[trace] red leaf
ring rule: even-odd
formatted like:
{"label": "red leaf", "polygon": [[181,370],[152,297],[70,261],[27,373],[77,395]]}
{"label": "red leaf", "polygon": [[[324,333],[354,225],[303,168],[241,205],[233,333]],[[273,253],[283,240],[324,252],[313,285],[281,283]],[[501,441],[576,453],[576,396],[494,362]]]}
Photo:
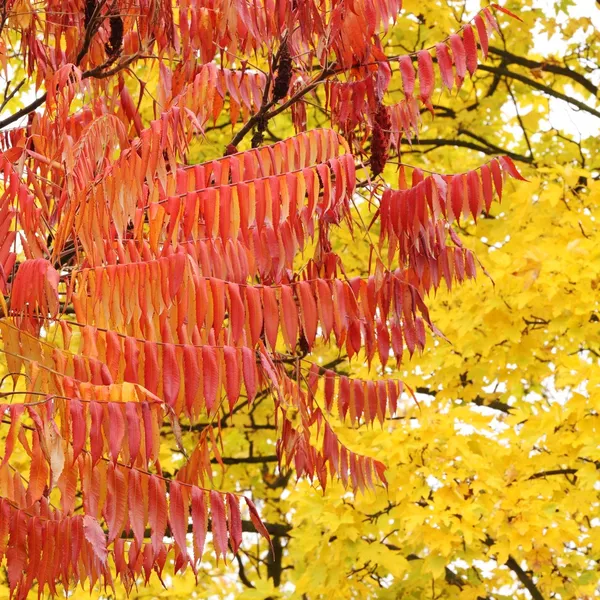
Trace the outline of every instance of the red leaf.
{"label": "red leaf", "polygon": [[109,448],[113,461],[116,462],[120,452],[125,432],[124,419],[121,404],[114,402],[110,402],[108,405],[108,418],[110,419],[109,436]]}
{"label": "red leaf", "polygon": [[3,460],[0,466],[4,466],[8,461],[13,451],[18,432],[20,431],[20,417],[25,408],[22,404],[9,405],[10,420],[11,424],[5,442],[5,449]]}
{"label": "red leaf", "polygon": [[127,423],[127,430],[129,453],[131,464],[134,464],[139,454],[141,439],[141,425],[137,403],[132,402],[128,402],[125,404],[125,408]]}
{"label": "red leaf", "polygon": [[520,21],[520,23],[524,21],[518,16],[514,13],[507,9],[497,4],[494,3],[490,5],[492,7],[507,15]]}
{"label": "red leaf", "polygon": [[165,402],[172,408],[176,405],[180,387],[180,373],[175,351],[175,345],[168,343],[162,346],[163,352],[163,393]]}
{"label": "red leaf", "polygon": [[242,541],[242,523],[238,497],[233,494],[227,492],[228,519],[230,542],[233,554],[236,554]]}
{"label": "red leaf", "polygon": [[468,172],[467,177],[467,182],[469,206],[472,216],[476,219],[481,210],[481,185],[477,171],[473,170]]}
{"label": "red leaf", "polygon": [[21,580],[26,569],[27,559],[27,545],[26,541],[27,527],[27,522],[24,511],[18,510],[13,512],[10,522],[10,534],[7,552],[7,566],[10,594],[12,596],[15,589]]}
{"label": "red leaf", "polygon": [[94,553],[101,563],[105,564],[108,556],[108,552],[106,544],[106,536],[96,519],[89,515],[83,515],[83,530],[85,538],[91,546]]}
{"label": "red leaf", "polygon": [[124,347],[125,361],[124,381],[134,383],[138,383],[139,355],[139,350],[135,338],[127,336],[125,339]]}
{"label": "red leaf", "polygon": [[160,372],[158,360],[158,351],[157,344],[146,340],[144,343],[144,387],[154,394],[158,394],[158,384]]}
{"label": "red leaf", "polygon": [[407,55],[399,57],[399,65],[402,77],[404,93],[406,97],[412,96],[414,92],[415,82],[415,71],[412,62],[411,57]]}
{"label": "red leaf", "polygon": [[263,313],[260,295],[260,291],[256,288],[252,286],[246,286],[246,296],[248,319],[252,346],[258,342],[263,326]]}
{"label": "red leaf", "polygon": [[84,416],[82,403],[77,399],[72,399],[69,403],[70,413],[71,417],[72,433],[73,463],[77,459],[84,447],[86,435],[86,425]]}
{"label": "red leaf", "polygon": [[251,520],[255,527],[257,531],[264,539],[268,541],[271,547],[273,553],[273,548],[271,540],[268,532],[262,521],[256,508],[252,500],[247,497],[243,497],[249,510]]}
{"label": "red leaf", "polygon": [[169,523],[175,542],[178,547],[180,552],[186,561],[188,560],[187,551],[186,538],[188,519],[188,498],[186,492],[178,481],[172,480],[169,487]]}
{"label": "red leaf", "polygon": [[473,75],[478,65],[477,48],[473,28],[468,24],[463,31],[463,42],[466,54],[466,61],[468,70],[471,75]]}
{"label": "red leaf", "polygon": [[203,376],[204,396],[207,412],[211,415],[216,402],[219,375],[215,348],[211,346],[203,346],[202,350],[203,370]]}
{"label": "red leaf", "polygon": [[107,366],[111,374],[113,380],[117,380],[118,376],[121,357],[121,344],[120,339],[117,333],[113,331],[108,331],[106,334],[107,349],[106,347],[106,358]]}
{"label": "red leaf", "polygon": [[306,281],[301,281],[299,284],[299,292],[300,304],[302,315],[302,321],[304,332],[309,348],[312,348],[315,340],[317,327],[317,307],[310,283]]}
{"label": "red leaf", "polygon": [[27,331],[37,334],[40,325],[39,318],[54,317],[58,314],[60,306],[58,288],[60,277],[57,271],[48,260],[42,258],[25,260],[20,266],[12,283],[11,304],[11,310],[19,315],[16,320],[18,325],[22,323]]}
{"label": "red leaf", "polygon": [[488,54],[488,48],[489,44],[488,39],[488,35],[486,27],[485,22],[479,13],[475,18],[475,22],[483,55],[484,59],[486,59]]}
{"label": "red leaf", "polygon": [[460,174],[452,177],[451,188],[451,205],[452,211],[456,220],[459,221],[462,215],[464,200],[464,175]]}
{"label": "red leaf", "polygon": [[466,273],[469,278],[475,278],[476,274],[476,269],[475,260],[474,256],[472,252],[466,249],[465,254],[466,261],[465,266]]}
{"label": "red leaf", "polygon": [[225,510],[225,506],[221,495],[218,491],[210,490],[211,519],[211,528],[213,536],[213,541],[218,561],[220,555],[225,559],[227,548],[227,532]]}
{"label": "red leaf", "polygon": [[207,531],[207,510],[205,500],[205,492],[197,487],[192,487],[191,502],[191,509],[192,523],[194,542],[194,556],[196,562],[202,559]]}
{"label": "red leaf", "polygon": [[91,414],[90,445],[91,448],[92,464],[96,464],[103,452],[104,444],[102,434],[103,408],[98,402],[92,401],[89,406]]}
{"label": "red leaf", "polygon": [[131,528],[133,531],[135,540],[140,548],[144,538],[145,516],[145,508],[147,499],[144,496],[142,488],[141,475],[137,469],[131,469],[129,476],[129,488],[128,492],[129,506],[129,517]]}
{"label": "red leaf", "polygon": [[318,299],[319,318],[323,329],[323,337],[327,340],[333,327],[334,322],[332,294],[331,289],[326,281],[319,278],[316,283],[316,287]]}
{"label": "red leaf", "polygon": [[503,182],[502,174],[499,163],[497,159],[493,159],[489,164],[497,194],[501,201],[502,196]]}
{"label": "red leaf", "polygon": [[11,507],[8,501],[2,498],[0,501],[0,563],[1,563],[7,548],[9,531]]}
{"label": "red leaf", "polygon": [[231,326],[232,343],[236,344],[239,342],[243,329],[245,317],[244,305],[240,295],[239,286],[234,283],[229,283],[227,287],[229,292],[230,305],[229,308],[229,319]]}
{"label": "red leaf", "polygon": [[275,348],[279,325],[279,309],[275,291],[273,288],[266,286],[263,290],[264,320],[265,336],[271,348]]}
{"label": "red leaf", "polygon": [[430,105],[430,99],[434,89],[434,75],[433,64],[431,56],[427,50],[422,50],[417,53],[420,91],[420,97],[425,105]]}
{"label": "red leaf", "polygon": [[482,166],[480,170],[481,174],[483,197],[486,209],[489,212],[491,204],[493,200],[493,192],[491,174],[489,166],[487,164]]}
{"label": "red leaf", "polygon": [[200,385],[200,370],[198,364],[198,355],[197,350],[194,346],[185,345],[183,348],[183,365],[185,392],[185,403],[187,412],[190,416],[198,414],[198,408],[194,405]]}
{"label": "red leaf", "polygon": [[501,33],[500,29],[495,17],[488,7],[483,8],[483,13],[486,19],[492,28],[499,34]]}
{"label": "red leaf", "polygon": [[290,351],[294,351],[298,337],[298,313],[291,287],[287,285],[283,285],[281,288],[281,307],[283,319],[283,331],[285,343]]}
{"label": "red leaf", "polygon": [[452,34],[449,39],[453,55],[456,71],[456,75],[458,79],[457,85],[460,87],[464,78],[467,69],[466,62],[466,54],[463,42],[460,36],[456,34]]}
{"label": "red leaf", "polygon": [[37,431],[34,431],[32,435],[32,451],[29,476],[29,483],[27,491],[27,500],[30,505],[38,501],[42,496],[49,483],[48,480],[49,471],[48,464],[44,456]]}
{"label": "red leaf", "polygon": [[436,54],[438,62],[438,67],[444,84],[450,91],[453,87],[454,77],[452,69],[452,58],[451,58],[447,47],[445,43],[438,43],[436,46]]}
{"label": "red leaf", "polygon": [[508,172],[512,177],[522,181],[527,181],[518,171],[512,160],[509,156],[500,156],[499,159],[501,165],[504,171]]}
{"label": "red leaf", "polygon": [[118,469],[112,468],[108,474],[109,501],[107,501],[105,508],[105,516],[108,526],[108,539],[109,543],[121,534],[126,515],[127,501],[127,489],[123,473]]}
{"label": "red leaf", "polygon": [[253,400],[256,394],[257,385],[256,384],[256,365],[255,354],[250,348],[242,347],[242,366],[244,378],[244,382],[249,404]]}
{"label": "red leaf", "polygon": [[225,384],[230,412],[232,411],[239,397],[240,391],[240,371],[238,359],[238,354],[236,348],[229,346],[225,346],[223,350],[224,354],[225,368]]}
{"label": "red leaf", "polygon": [[167,524],[167,509],[165,485],[164,480],[152,475],[149,479],[148,493],[149,497],[149,523],[151,530],[151,540],[155,557],[162,546]]}

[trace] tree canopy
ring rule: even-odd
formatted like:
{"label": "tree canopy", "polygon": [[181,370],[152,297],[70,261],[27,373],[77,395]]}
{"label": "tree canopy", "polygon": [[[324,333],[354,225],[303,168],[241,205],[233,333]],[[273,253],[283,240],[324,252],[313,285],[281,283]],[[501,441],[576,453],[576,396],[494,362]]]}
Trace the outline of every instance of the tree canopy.
{"label": "tree canopy", "polygon": [[152,2],[4,2],[0,14],[2,73],[0,237],[0,414],[0,598],[57,595],[109,597],[322,598],[593,598],[600,586],[598,403],[600,341],[598,325],[600,167],[598,159],[600,43],[590,16],[575,17],[576,4],[567,0],[483,5],[448,0],[424,4],[408,0]]}

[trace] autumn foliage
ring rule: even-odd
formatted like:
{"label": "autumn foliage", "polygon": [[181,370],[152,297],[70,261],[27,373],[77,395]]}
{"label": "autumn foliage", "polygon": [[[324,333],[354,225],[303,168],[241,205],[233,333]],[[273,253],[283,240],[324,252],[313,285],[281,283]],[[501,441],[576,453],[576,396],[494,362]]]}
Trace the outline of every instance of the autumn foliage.
{"label": "autumn foliage", "polygon": [[[113,587],[118,579],[128,589],[161,573],[170,559],[175,571],[198,570],[209,533],[217,559],[230,560],[243,542],[242,532],[256,531],[269,540],[269,525],[263,523],[250,492],[219,489],[214,465],[225,468],[220,451],[222,430],[231,414],[268,396],[277,433],[276,451],[280,467],[325,487],[337,480],[355,493],[384,492],[386,464],[347,445],[335,423],[383,425],[415,391],[400,378],[399,364],[425,347],[428,334],[440,336],[426,303],[443,282],[448,288],[476,276],[477,259],[453,229],[453,224],[488,213],[493,201],[501,201],[506,178],[523,179],[509,156],[499,156],[466,173],[428,173],[399,163],[401,141],[417,139],[423,108],[432,112],[435,89],[457,90],[487,56],[489,40],[507,10],[493,4],[435,46],[400,56],[387,56],[381,41],[402,7],[397,0],[216,2],[87,2],[4,3],[0,55],[5,70],[17,56],[31,81],[35,100],[2,121],[0,223],[1,346],[7,367],[0,407],[4,434],[0,470],[0,557],[6,565],[11,596],[24,599],[33,587],[52,594],[75,585]],[[343,255],[332,248],[330,233],[341,227],[362,237],[377,229],[379,241],[370,244],[369,276],[348,276]],[[354,359],[391,367],[389,376],[372,379],[351,378],[313,360],[312,354],[325,343]],[[225,155],[196,160],[205,132],[225,121],[235,130]],[[288,110],[297,134],[269,144],[262,143],[270,120]],[[328,128],[307,127],[305,102],[312,93],[329,117]],[[158,96],[151,115],[141,102],[149,69],[159,72]],[[174,445],[186,459],[174,474],[161,467],[163,452]],[[367,201],[373,205],[371,223],[356,221],[356,204]],[[398,184],[391,188],[380,175],[396,158]],[[403,99],[385,102],[391,81],[402,84]],[[26,471],[11,464],[15,456],[26,456]],[[252,149],[244,144],[254,129]]]}

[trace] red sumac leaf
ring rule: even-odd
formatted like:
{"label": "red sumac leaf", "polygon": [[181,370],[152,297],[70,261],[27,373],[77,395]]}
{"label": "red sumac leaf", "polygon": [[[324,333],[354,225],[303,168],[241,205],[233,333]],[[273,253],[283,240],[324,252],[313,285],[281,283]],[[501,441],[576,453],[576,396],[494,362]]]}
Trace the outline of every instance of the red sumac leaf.
{"label": "red sumac leaf", "polygon": [[106,536],[100,525],[96,519],[89,515],[83,515],[83,531],[85,538],[91,546],[94,553],[101,563],[105,565],[108,555],[106,544]]}
{"label": "red sumac leaf", "polygon": [[158,357],[158,349],[157,344],[149,341],[144,341],[144,387],[154,394],[158,394],[158,384],[160,372]]}
{"label": "red sumac leaf", "polygon": [[103,452],[103,448],[104,444],[102,434],[103,408],[99,402],[92,401],[89,405],[91,416],[90,441],[91,456],[93,466],[99,460]]}
{"label": "red sumac leaf", "polygon": [[136,469],[131,469],[129,476],[129,487],[128,491],[129,507],[129,517],[131,528],[133,531],[135,540],[140,548],[144,540],[145,517],[145,509],[147,501],[142,488],[141,473]]}
{"label": "red sumac leaf", "polygon": [[227,543],[227,533],[225,507],[221,494],[211,489],[210,494],[211,518],[211,528],[213,536],[213,540],[218,561],[220,555],[226,559]]}
{"label": "red sumac leaf", "polygon": [[272,550],[272,545],[270,537],[268,532],[260,517],[258,512],[252,500],[248,497],[244,497],[244,499],[248,508],[251,520],[255,527],[257,531],[264,539],[268,541]]}
{"label": "red sumac leaf", "polygon": [[469,206],[471,213],[476,221],[477,217],[481,210],[481,185],[477,171],[473,170],[468,172],[467,177],[467,183]]}
{"label": "red sumac leaf", "polygon": [[151,530],[151,541],[153,552],[156,557],[163,543],[167,525],[167,508],[165,482],[162,479],[153,475],[149,477],[148,493],[149,497],[148,510],[149,523]]}
{"label": "red sumac leaf", "polygon": [[125,338],[124,346],[125,364],[124,381],[134,383],[138,383],[139,354],[139,350],[137,345],[137,341],[133,338],[129,336]]}
{"label": "red sumac leaf", "polygon": [[485,205],[486,211],[489,212],[491,204],[493,200],[493,191],[491,174],[490,169],[488,165],[483,165],[480,170],[482,186],[483,197]]}
{"label": "red sumac leaf", "polygon": [[219,372],[215,348],[211,346],[202,346],[203,378],[204,398],[208,414],[212,414],[216,401],[219,377]]}
{"label": "red sumac leaf", "polygon": [[233,553],[236,554],[242,541],[242,523],[238,497],[231,493],[227,493],[228,520],[230,540],[231,548]]}
{"label": "red sumac leaf", "polygon": [[507,9],[495,3],[491,4],[491,8],[492,7],[507,15],[520,21],[523,22],[523,20],[518,16],[514,13]]}
{"label": "red sumac leaf", "polygon": [[477,48],[474,33],[472,28],[470,25],[466,25],[463,31],[463,42],[466,54],[466,60],[467,68],[470,74],[473,75],[478,65]]}
{"label": "red sumac leaf", "polygon": [[448,48],[445,43],[438,43],[436,46],[436,55],[438,62],[438,66],[444,85],[450,90],[453,88],[454,76],[452,69],[452,59],[449,53]]}
{"label": "red sumac leaf", "polygon": [[275,290],[267,285],[263,290],[264,321],[265,337],[271,348],[275,348],[278,333],[279,323],[279,311],[276,294]]}
{"label": "red sumac leaf", "polygon": [[281,288],[281,308],[283,320],[283,329],[284,339],[289,350],[294,351],[298,337],[298,313],[293,293],[291,287],[287,285],[283,285]]}
{"label": "red sumac leaf", "polygon": [[466,59],[466,54],[463,42],[460,36],[456,34],[452,34],[449,39],[453,55],[456,72],[456,75],[458,79],[457,86],[461,85],[467,70]]}
{"label": "red sumac leaf", "polygon": [[197,415],[199,411],[199,407],[195,406],[196,399],[200,385],[201,374],[200,373],[198,352],[196,348],[192,346],[186,345],[183,348],[183,363],[185,404],[187,412],[190,416]]}
{"label": "red sumac leaf", "polygon": [[323,337],[328,340],[333,327],[334,321],[332,294],[329,284],[324,279],[318,279],[316,283],[316,287],[318,302],[319,319],[323,329]]}
{"label": "red sumac leaf", "polygon": [[192,524],[194,543],[194,557],[197,562],[202,559],[207,531],[207,509],[205,499],[205,492],[194,485],[191,495],[191,508]]}
{"label": "red sumac leaf", "polygon": [[452,177],[451,188],[451,205],[452,211],[456,220],[459,221],[463,212],[464,200],[464,175],[460,174]]}
{"label": "red sumac leaf", "polygon": [[251,341],[252,345],[254,345],[258,342],[263,326],[263,313],[260,295],[260,291],[256,288],[252,286],[247,286],[245,291],[247,306],[248,318]]}
{"label": "red sumac leaf", "polygon": [[508,172],[512,177],[522,181],[527,181],[518,171],[514,163],[510,157],[505,155],[506,156],[500,156],[499,159],[501,165],[504,171]]}
{"label": "red sumac leaf", "polygon": [[238,359],[238,353],[236,348],[229,346],[225,346],[223,350],[224,354],[225,370],[225,384],[230,412],[232,411],[239,397],[240,391],[240,365]]}
{"label": "red sumac leaf", "polygon": [[246,347],[242,347],[242,367],[248,402],[252,402],[256,394],[257,387],[256,378],[256,359],[254,351],[251,349]]}
{"label": "red sumac leaf", "polygon": [[186,539],[188,519],[188,498],[187,491],[177,480],[171,480],[169,487],[169,523],[176,544],[185,560],[187,560],[187,550]]}
{"label": "red sumac leaf", "polygon": [[430,99],[434,89],[434,72],[432,59],[430,53],[426,50],[422,50],[417,53],[420,91],[420,97],[424,104],[426,105],[430,104]]}
{"label": "red sumac leaf", "polygon": [[108,405],[108,416],[110,420],[109,435],[109,448],[113,461],[116,462],[121,449],[125,432],[125,425],[121,404],[114,402],[110,402]]}
{"label": "red sumac leaf", "polygon": [[485,22],[479,13],[475,18],[475,22],[479,39],[480,45],[482,50],[483,58],[486,59],[488,54],[488,46],[489,46],[487,29]]}
{"label": "red sumac leaf", "polygon": [[85,445],[86,433],[86,425],[82,403],[77,399],[71,399],[69,403],[72,431],[73,462],[75,462]]}
{"label": "red sumac leaf", "polygon": [[170,343],[162,345],[163,353],[163,370],[162,374],[163,380],[163,393],[165,402],[172,408],[176,405],[180,387],[180,373],[175,350],[175,346]]}
{"label": "red sumac leaf", "polygon": [[229,298],[230,302],[229,309],[229,319],[231,326],[232,341],[235,345],[239,342],[243,329],[245,318],[245,312],[238,285],[234,283],[229,283],[227,287],[229,292]]}
{"label": "red sumac leaf", "polygon": [[500,29],[496,19],[492,12],[490,10],[488,6],[483,9],[483,13],[486,19],[492,28],[499,34],[500,34]]}
{"label": "red sumac leaf", "polygon": [[415,82],[415,71],[413,66],[411,57],[407,55],[399,57],[399,65],[402,77],[404,93],[406,97],[412,96],[414,92]]}
{"label": "red sumac leaf", "polygon": [[304,332],[309,348],[312,348],[315,340],[317,327],[317,307],[311,285],[306,281],[301,281],[299,284],[299,292],[300,304],[302,315],[302,321]]}
{"label": "red sumac leaf", "polygon": [[498,195],[499,201],[502,198],[503,180],[502,174],[499,163],[497,159],[493,159],[489,164],[493,179],[495,188]]}

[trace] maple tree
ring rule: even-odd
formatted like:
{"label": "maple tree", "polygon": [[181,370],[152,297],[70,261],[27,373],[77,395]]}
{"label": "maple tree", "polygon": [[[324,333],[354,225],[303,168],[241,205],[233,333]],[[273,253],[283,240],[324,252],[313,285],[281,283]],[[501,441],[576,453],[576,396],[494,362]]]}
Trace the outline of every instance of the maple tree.
{"label": "maple tree", "polygon": [[[205,540],[211,538],[217,562],[232,550],[247,597],[275,596],[283,578],[283,555],[297,567],[296,594],[373,593],[360,576],[394,577],[401,590],[408,563],[425,564],[410,572],[410,593],[420,598],[433,582],[476,595],[486,586],[466,582],[447,567],[455,559],[471,560],[490,547],[530,593],[540,593],[513,555],[518,547],[490,536],[491,526],[470,522],[434,544],[439,524],[421,524],[411,551],[396,527],[382,531],[381,520],[400,520],[409,503],[424,511],[434,490],[423,481],[430,475],[456,480],[461,496],[454,501],[440,493],[448,519],[476,493],[467,469],[457,467],[455,477],[424,466],[459,453],[480,461],[509,461],[499,441],[487,442],[445,434],[441,457],[401,425],[405,411],[417,410],[423,439],[436,441],[445,403],[457,398],[487,405],[477,384],[494,381],[495,372],[477,365],[479,340],[463,341],[474,365],[451,361],[437,325],[455,345],[463,335],[453,324],[461,308],[430,317],[431,295],[475,275],[477,254],[451,227],[490,211],[505,190],[505,178],[522,179],[512,160],[534,159],[477,139],[462,146],[498,156],[445,170],[399,166],[399,158],[431,141],[418,135],[424,111],[451,118],[458,99],[438,106],[436,86],[471,96],[481,59],[508,53],[488,45],[500,17],[519,23],[495,5],[479,11],[470,22],[450,26],[429,44],[398,45],[399,2],[221,4],[122,3],[48,4],[42,10],[23,1],[3,5],[2,54],[7,80],[22,73],[26,82],[7,90],[7,105],[30,80],[34,98],[3,120],[3,193],[0,210],[3,316],[0,327],[7,376],[3,379],[0,555],[6,556],[8,593],[23,598],[35,584],[41,594],[77,584],[128,590],[163,579],[166,566],[224,594],[224,580],[204,581]],[[340,579],[319,574],[316,553],[343,553],[360,537],[353,523],[367,519],[373,531],[360,531],[362,563]],[[415,400],[424,383],[407,370],[408,356],[425,347],[428,329],[439,343],[428,346],[434,380],[444,384],[434,404]],[[290,531],[281,491],[292,474],[305,480],[292,493],[309,522],[293,524],[297,547],[283,548]],[[248,582],[243,533],[257,530],[266,540],[254,564],[265,563],[271,580]],[[511,446],[511,461],[518,466],[530,450],[528,436]],[[476,420],[469,408],[453,407],[454,419]],[[233,456],[242,442],[251,449],[247,461]],[[252,499],[270,517],[263,523]],[[460,537],[470,550],[457,556]],[[313,486],[330,491],[326,496],[312,494]],[[413,453],[420,452],[422,464],[415,468]],[[73,549],[54,561],[60,547]],[[479,498],[477,509],[493,511]]]}

